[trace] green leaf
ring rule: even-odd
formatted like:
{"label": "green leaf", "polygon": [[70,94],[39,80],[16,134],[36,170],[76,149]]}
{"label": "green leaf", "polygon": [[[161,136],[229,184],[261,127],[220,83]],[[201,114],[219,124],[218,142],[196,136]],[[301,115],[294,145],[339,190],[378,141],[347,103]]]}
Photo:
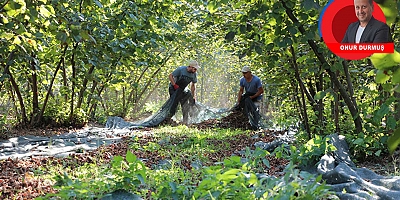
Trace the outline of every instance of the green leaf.
{"label": "green leaf", "polygon": [[297,29],[295,27],[291,26],[290,28],[289,26],[289,32],[293,35],[295,35],[297,33]]}
{"label": "green leaf", "polygon": [[392,83],[396,84],[399,83],[400,83],[400,68],[398,68],[393,74],[392,79]]}
{"label": "green leaf", "polygon": [[63,43],[65,43],[67,39],[67,34],[64,32],[60,32],[56,35],[56,39],[57,39]]}
{"label": "green leaf", "polygon": [[394,130],[396,127],[396,119],[392,116],[388,115],[390,116],[387,116],[387,120],[386,124],[387,128],[392,129],[390,130]]}
{"label": "green leaf", "polygon": [[227,159],[224,159],[224,164],[230,166],[230,165],[234,165],[240,163],[241,163],[241,158],[238,156],[233,156]]}
{"label": "green leaf", "polygon": [[315,38],[315,33],[314,33],[310,31],[306,33],[306,36],[307,40],[314,40]]}
{"label": "green leaf", "polygon": [[285,38],[284,40],[286,44],[284,45],[289,46],[293,44],[293,42],[290,38],[286,37]]}
{"label": "green leaf", "polygon": [[169,185],[172,190],[172,191],[174,194],[177,190],[177,184],[174,182],[169,182]]}
{"label": "green leaf", "polygon": [[223,173],[221,177],[225,179],[232,179],[237,177],[237,174],[242,170],[238,169],[231,169],[227,171],[224,173]]}
{"label": "green leaf", "polygon": [[400,93],[400,85],[397,85],[394,90],[395,92]]}
{"label": "green leaf", "polygon": [[266,165],[267,168],[270,168],[270,163],[268,159],[264,159],[262,160],[264,165]]}
{"label": "green leaf", "polygon": [[283,154],[283,153],[279,151],[280,152],[276,152],[275,154],[276,158],[282,158]]}
{"label": "green leaf", "polygon": [[[18,10],[19,9],[26,6],[25,2],[21,1],[23,2],[18,2],[12,1],[9,3],[11,8],[14,9]],[[23,3],[23,5],[22,5],[18,3]]]}
{"label": "green leaf", "polygon": [[228,41],[232,41],[234,39],[236,32],[232,31],[230,31],[227,35],[226,33],[225,39]]}
{"label": "green leaf", "polygon": [[13,41],[13,44],[17,44],[18,45],[22,43],[19,37],[15,37]]}
{"label": "green leaf", "polygon": [[388,139],[388,147],[390,154],[392,154],[400,144],[400,128],[397,128],[394,132]]}
{"label": "green leaf", "polygon": [[266,47],[266,51],[271,51],[273,49],[274,45],[274,43],[269,43]]}
{"label": "green leaf", "polygon": [[130,163],[134,163],[137,159],[137,158],[132,152],[128,150],[126,156],[126,160]]}
{"label": "green leaf", "polygon": [[74,34],[72,35],[75,41],[77,42],[81,42],[82,38],[79,34]]}
{"label": "green leaf", "polygon": [[24,25],[22,24],[18,25],[20,26],[18,30],[16,30],[16,33],[20,35],[25,34],[23,33],[27,33],[27,31]]}
{"label": "green leaf", "polygon": [[378,69],[388,69],[393,67],[400,63],[400,53],[396,51],[393,53],[376,53],[370,56],[370,59],[374,67]]}
{"label": "green leaf", "polygon": [[146,177],[140,174],[137,174],[137,177],[142,184],[145,184],[145,178],[143,177]]}
{"label": "green leaf", "polygon": [[[391,24],[395,22],[396,18],[398,15],[398,5],[396,5],[396,0],[386,0],[379,3],[379,5],[380,7],[384,13],[386,19],[386,23],[390,25]],[[378,3],[378,1],[376,2]]]}
{"label": "green leaf", "polygon": [[383,70],[378,70],[375,78],[376,82],[381,84],[387,82],[390,78],[391,77],[386,74],[387,72]]}
{"label": "green leaf", "polygon": [[320,182],[322,179],[322,175],[319,175],[318,177],[317,175],[316,182]]}
{"label": "green leaf", "polygon": [[382,104],[378,111],[375,112],[372,120],[375,125],[379,125],[383,117],[389,113],[390,111],[390,109],[388,105],[384,104]]}
{"label": "green leaf", "polygon": [[286,1],[286,6],[291,9],[294,7],[294,3],[293,3],[290,1]]}
{"label": "green leaf", "polygon": [[255,46],[255,50],[258,54],[262,55],[263,51],[262,53],[262,48],[258,45]]}
{"label": "green leaf", "polygon": [[218,197],[220,196],[221,192],[222,191],[214,191],[210,194],[212,195],[212,199],[220,199]]}
{"label": "green leaf", "polygon": [[326,92],[322,91],[319,91],[316,95],[315,93],[314,100],[319,100],[323,99],[326,95]]}
{"label": "green leaf", "polygon": [[5,16],[1,14],[0,15],[0,20],[1,18],[0,23],[2,22],[4,24],[8,24],[9,22],[8,18]]}
{"label": "green leaf", "polygon": [[211,14],[212,14],[217,11],[217,7],[218,8],[215,4],[214,2],[209,2],[207,6],[207,8]]}
{"label": "green leaf", "polygon": [[258,180],[257,176],[254,174],[250,174],[250,179],[249,177],[248,183],[253,185],[256,184],[257,184]]}
{"label": "green leaf", "polygon": [[0,36],[0,38],[6,38],[4,39],[9,40],[14,37],[14,34],[10,33],[7,33],[3,32]]}
{"label": "green leaf", "polygon": [[388,91],[388,92],[393,90],[394,86],[394,85],[390,83],[386,83],[381,85],[384,91]]}
{"label": "green leaf", "polygon": [[97,43],[96,41],[90,34],[89,35],[87,31],[84,31],[80,32],[80,34],[82,37],[83,38],[86,40],[90,40],[93,41],[96,45]]}
{"label": "green leaf", "polygon": [[39,10],[40,14],[46,18],[50,17],[52,14],[49,10],[46,9],[44,5],[41,5]]}
{"label": "green leaf", "polygon": [[356,141],[355,139],[353,143],[358,145],[362,145],[364,143],[364,139],[360,138],[357,138]]}
{"label": "green leaf", "polygon": [[382,118],[384,118],[382,117],[390,112],[390,109],[388,105],[384,104],[382,105],[381,106],[377,113],[379,117],[380,116]]}
{"label": "green leaf", "polygon": [[241,34],[242,34],[246,33],[247,29],[248,28],[244,25],[242,23],[239,27],[239,30]]}
{"label": "green leaf", "polygon": [[370,70],[367,74],[367,76],[375,76],[375,70]]}
{"label": "green leaf", "polygon": [[115,156],[113,159],[113,160],[112,164],[114,168],[115,168],[119,167],[122,161],[123,161],[123,157],[121,156]]}
{"label": "green leaf", "polygon": [[103,8],[103,5],[98,1],[96,0],[94,1],[96,5],[100,8]]}

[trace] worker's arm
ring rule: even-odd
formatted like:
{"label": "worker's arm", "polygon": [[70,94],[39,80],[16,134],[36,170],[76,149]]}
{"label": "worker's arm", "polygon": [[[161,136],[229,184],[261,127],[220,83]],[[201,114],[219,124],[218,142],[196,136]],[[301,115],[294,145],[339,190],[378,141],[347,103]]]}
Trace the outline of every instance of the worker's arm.
{"label": "worker's arm", "polygon": [[196,96],[195,92],[196,88],[195,83],[192,82],[191,85],[191,89],[190,87],[192,95],[194,100],[196,100]]}
{"label": "worker's arm", "polygon": [[174,78],[173,74],[171,74],[173,73],[169,74],[169,79],[172,85],[175,85],[176,84]]}
{"label": "worker's arm", "polygon": [[259,96],[264,92],[263,87],[262,87],[258,88],[258,89],[257,93],[252,96],[249,97],[252,99],[257,98]]}
{"label": "worker's arm", "polygon": [[240,87],[240,89],[238,93],[238,97],[236,98],[238,98],[237,103],[239,105],[241,100],[242,94],[243,96],[244,88],[245,87]]}
{"label": "worker's arm", "polygon": [[174,79],[174,77],[172,73],[169,75],[169,77],[170,81],[175,91],[176,90],[179,88],[179,85],[177,85]]}

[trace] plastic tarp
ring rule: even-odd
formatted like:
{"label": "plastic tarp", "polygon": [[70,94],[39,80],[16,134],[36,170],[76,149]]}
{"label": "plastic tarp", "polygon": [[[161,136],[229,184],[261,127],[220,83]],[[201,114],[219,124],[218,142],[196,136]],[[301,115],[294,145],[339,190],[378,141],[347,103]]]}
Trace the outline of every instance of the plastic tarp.
{"label": "plastic tarp", "polygon": [[325,154],[321,159],[317,167],[318,174],[322,174],[323,179],[327,181],[326,182],[341,200],[375,199],[390,200],[396,200],[400,199],[400,176],[385,176],[379,175],[372,171],[366,168],[357,168],[355,164],[350,160],[348,146],[343,136],[334,134],[329,136],[330,140],[329,140],[337,149],[334,153]]}
{"label": "plastic tarp", "polygon": [[247,116],[252,129],[254,130],[258,130],[260,126],[260,122],[261,116],[257,107],[251,99],[250,96],[254,95],[254,93],[247,93],[242,96],[240,103],[233,108],[235,110],[244,112],[242,113]]}
{"label": "plastic tarp", "polygon": [[191,93],[180,88],[173,93],[170,97],[162,106],[158,111],[149,117],[143,120],[132,122],[128,122],[123,119],[119,117],[110,117],[107,119],[106,126],[108,128],[134,128],[149,127],[153,127],[157,126],[167,119],[172,118],[175,114],[182,99],[184,99],[182,107],[188,107],[188,124],[199,123],[205,120],[218,118],[226,115],[229,113],[229,109],[221,108],[223,109],[215,109],[208,107],[204,105],[199,102],[194,102],[190,100],[194,98],[192,98]]}

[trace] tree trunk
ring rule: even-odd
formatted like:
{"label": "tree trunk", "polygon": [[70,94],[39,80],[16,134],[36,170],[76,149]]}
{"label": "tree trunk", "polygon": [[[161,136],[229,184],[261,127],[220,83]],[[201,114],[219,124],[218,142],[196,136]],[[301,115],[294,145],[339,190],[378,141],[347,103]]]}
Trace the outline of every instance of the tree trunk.
{"label": "tree trunk", "polygon": [[316,103],[314,100],[314,99],[309,93],[305,87],[303,82],[301,79],[299,71],[296,60],[296,55],[293,46],[290,46],[291,51],[292,55],[292,65],[294,68],[295,72],[295,76],[300,87],[301,94],[302,100],[302,105],[299,105],[300,108],[302,108],[303,112],[302,114],[304,118],[304,125],[306,130],[308,134],[308,139],[311,139],[311,131],[309,125],[307,111],[305,99],[305,95],[307,95],[308,99],[313,107],[317,104]]}
{"label": "tree trunk", "polygon": [[93,72],[95,68],[95,66],[93,65],[91,65],[85,78],[83,81],[81,89],[79,93],[78,100],[78,102],[76,108],[81,108],[81,105],[83,101],[83,98],[84,92],[87,88],[87,84],[89,80],[88,81],[88,76],[90,76]]}
{"label": "tree trunk", "polygon": [[[63,84],[64,88],[68,88],[67,74],[66,72],[65,63],[65,59],[63,59],[62,62],[62,74]],[[64,94],[64,101],[67,102],[68,100],[68,94]]]}
{"label": "tree trunk", "polygon": [[18,99],[21,111],[21,114],[22,124],[28,124],[28,119],[26,113],[26,109],[24,104],[23,99],[17,84],[14,78],[9,69],[9,64],[13,59],[15,51],[12,51],[9,56],[4,70],[4,74],[8,74],[9,75],[9,79],[14,90],[17,96],[17,100]]}
{"label": "tree trunk", "polygon": [[400,122],[400,93],[396,92],[394,92],[394,95],[397,99],[397,101],[395,105],[395,112],[394,116],[396,121],[399,122]]}
{"label": "tree trunk", "polygon": [[71,77],[72,82],[71,89],[71,95],[70,110],[69,119],[69,123],[71,123],[73,122],[74,112],[74,101],[76,80],[77,76],[76,78],[75,54],[77,48],[79,43],[77,42],[76,42],[73,47],[72,55],[71,59],[72,75],[72,79]]}
{"label": "tree trunk", "polygon": [[[97,102],[93,104],[92,104],[89,110],[89,114],[92,119],[94,119],[95,113],[97,106]],[[99,90],[98,88],[98,92],[97,94],[100,98],[101,94],[105,88],[105,84],[103,84],[103,85]],[[112,74],[108,75],[111,76],[111,75]]]}
{"label": "tree trunk", "polygon": [[66,53],[68,46],[69,45],[65,45],[63,53],[57,66],[53,76],[50,83],[49,87],[47,91],[45,99],[43,103],[42,110],[41,108],[40,113],[37,119],[36,123],[38,123],[42,120],[44,113],[44,112],[46,108],[49,97],[50,96],[53,84],[59,69],[60,69],[62,64],[64,61]]}
{"label": "tree trunk", "polygon": [[98,83],[97,81],[93,80],[92,86],[90,90],[89,96],[88,97],[86,105],[88,109],[90,106],[90,104],[94,93]]}
{"label": "tree trunk", "polygon": [[11,98],[13,106],[14,111],[18,122],[21,122],[22,120],[20,116],[18,114],[18,109],[16,104],[16,100],[12,89],[10,86],[10,89],[7,90]]}
{"label": "tree trunk", "polygon": [[26,113],[26,109],[24,104],[23,99],[17,84],[13,76],[7,66],[6,70],[6,74],[8,74],[11,82],[11,84],[17,96],[20,106],[21,112],[22,124],[28,124],[28,119]]}
{"label": "tree trunk", "polygon": [[141,102],[138,106],[139,108],[143,108],[144,105],[150,97],[153,92],[157,89],[161,82],[159,80],[154,87],[151,88],[153,88],[152,91],[149,92],[146,96]]}
{"label": "tree trunk", "polygon": [[[139,104],[136,102],[139,102],[143,95],[151,84],[154,79],[155,76],[160,72],[162,67],[166,65],[164,64],[171,58],[172,54],[169,54],[168,56],[163,59],[160,63],[160,67],[154,72],[153,73],[146,83],[146,84],[139,94],[138,93],[133,101],[135,105]],[[124,116],[126,115],[129,109],[128,110],[128,106],[132,101],[133,95],[135,91],[137,94],[137,89],[132,89],[132,90],[129,95],[128,100],[124,109]],[[138,84],[143,76],[143,72],[140,77],[136,80],[136,84],[137,82]],[[177,48],[174,49],[174,50],[175,51]],[[145,69],[145,70],[146,71],[148,68]]]}
{"label": "tree trunk", "polygon": [[[322,135],[323,135],[323,130],[325,126],[324,115],[324,106],[323,99],[319,99],[321,100],[318,100],[318,120],[319,122],[322,127],[319,134]],[[323,90],[323,73],[320,72],[318,76],[314,77],[316,78],[316,84],[317,92],[322,92]],[[321,68],[320,71],[322,71]]]}
{"label": "tree trunk", "polygon": [[347,61],[343,61],[342,63],[344,70],[345,75],[347,83],[348,90],[354,105],[358,113],[358,108],[357,106],[355,97],[354,92],[353,86],[351,78],[349,71],[348,65]]}
{"label": "tree trunk", "polygon": [[6,0],[1,6],[0,4],[0,10],[4,10],[2,9],[8,4],[10,0]]}
{"label": "tree trunk", "polygon": [[[101,83],[101,88],[96,88],[95,84],[92,89],[92,94],[93,94],[95,89],[98,89],[98,97],[101,97],[101,95],[103,91],[105,88],[106,83],[108,83],[112,78],[113,73],[111,72],[106,76],[106,80],[102,85]],[[97,106],[97,100],[95,103],[91,105],[88,113],[91,118],[94,119],[95,114]],[[119,57],[116,62],[115,62],[113,66],[117,66],[118,63],[122,57]],[[101,102],[104,109],[105,110],[106,110],[102,102]],[[88,101],[88,105],[90,102],[91,101]],[[97,81],[96,84],[97,85],[98,85]]]}
{"label": "tree trunk", "polygon": [[35,125],[34,124],[37,120],[39,113],[39,108],[38,93],[37,76],[36,69],[36,65],[34,61],[34,56],[32,53],[32,60],[30,63],[30,68],[32,73],[30,82],[31,80],[32,96],[32,116],[30,120],[31,120],[31,125]]}
{"label": "tree trunk", "polygon": [[333,108],[333,115],[335,126],[336,133],[338,133],[340,132],[339,115],[339,96],[337,87],[332,83],[331,82],[332,86],[330,87],[332,87],[336,95],[335,99],[334,97]]}

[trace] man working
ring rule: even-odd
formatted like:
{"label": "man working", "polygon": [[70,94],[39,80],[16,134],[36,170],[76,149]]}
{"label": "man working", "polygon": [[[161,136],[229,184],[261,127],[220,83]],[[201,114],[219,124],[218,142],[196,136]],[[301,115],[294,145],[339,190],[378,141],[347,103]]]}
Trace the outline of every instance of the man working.
{"label": "man working", "polygon": [[[252,74],[250,69],[248,66],[244,66],[241,71],[243,75],[243,76],[240,80],[240,88],[238,94],[238,99],[237,101],[238,105],[239,105],[244,95],[245,96],[249,96],[249,98],[253,101],[258,109],[261,103],[262,95],[263,91],[264,92],[260,78]],[[244,91],[245,89],[245,94],[243,95]]]}
{"label": "man working", "polygon": [[258,129],[258,123],[260,116],[258,112],[260,107],[263,92],[264,92],[260,78],[252,74],[250,69],[248,66],[244,66],[241,71],[243,76],[240,80],[240,89],[239,89],[236,109],[243,109],[245,114],[247,114],[250,123],[253,129],[256,130]]}
{"label": "man working", "polygon": [[344,37],[341,43],[385,43],[392,42],[391,34],[390,33],[390,29],[388,25],[382,22],[375,19],[372,15],[374,8],[372,0],[354,0],[355,11],[358,21],[350,24],[347,29]]}
{"label": "man working", "polygon": [[[196,99],[195,92],[196,86],[195,88],[195,83],[197,83],[197,76],[196,72],[199,67],[197,61],[189,61],[188,65],[179,67],[172,72],[169,76],[170,83],[169,86],[169,93],[171,97],[177,90],[182,89],[182,95],[178,95],[177,97],[182,109],[183,119],[183,123],[188,124],[189,104],[190,99],[193,104]],[[172,117],[176,111],[176,107],[170,111],[170,117]],[[184,90],[191,82],[190,91]]]}

